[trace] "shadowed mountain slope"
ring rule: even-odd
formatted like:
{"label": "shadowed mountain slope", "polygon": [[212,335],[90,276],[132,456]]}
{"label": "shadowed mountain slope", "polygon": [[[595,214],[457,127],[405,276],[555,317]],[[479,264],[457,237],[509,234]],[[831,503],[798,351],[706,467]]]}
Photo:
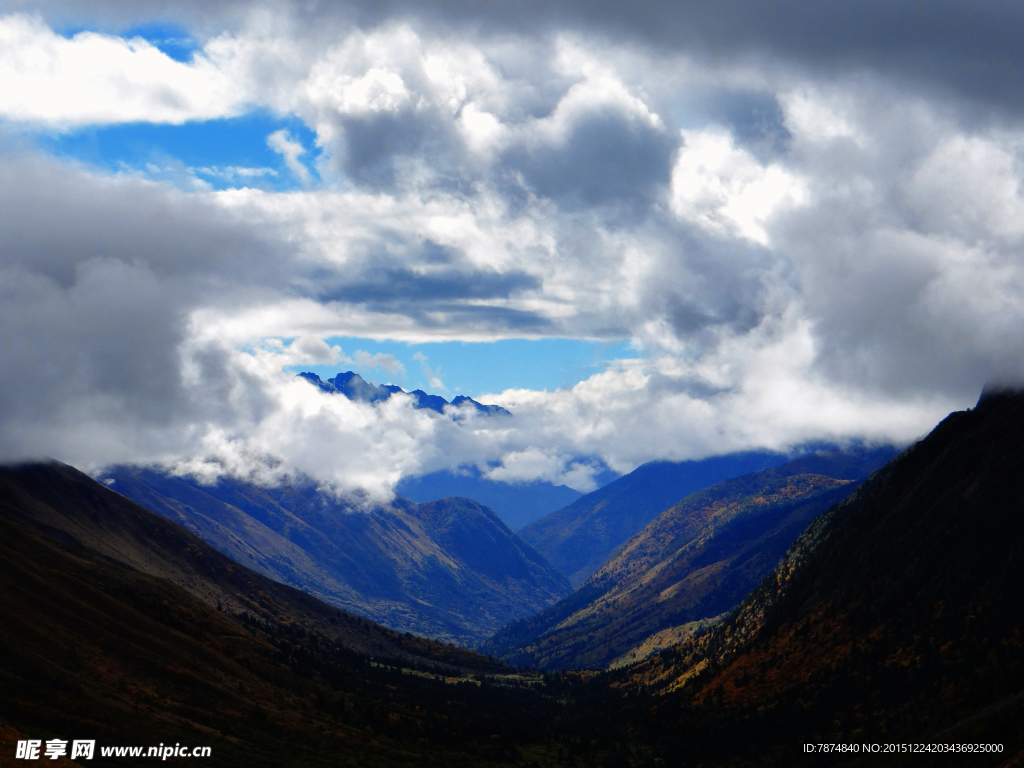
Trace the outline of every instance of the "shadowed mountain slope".
{"label": "shadowed mountain slope", "polygon": [[650,462],[523,528],[519,535],[539,551],[549,562],[567,576],[575,589],[602,566],[618,547],[633,536],[664,510],[687,495],[715,483],[781,464],[787,460],[786,455],[766,452],[746,452],[686,462]]}
{"label": "shadowed mountain slope", "polygon": [[[230,614],[249,612],[275,621],[286,617],[328,634],[352,650],[370,655],[375,653],[397,659],[428,657],[441,651],[449,663],[462,658],[470,667],[485,661],[479,654],[390,630],[328,605],[301,590],[267,578],[234,562],[188,531],[108,489],[72,467],[54,462],[0,469],[0,504],[6,524],[32,529],[85,556],[177,585],[199,600]],[[494,669],[497,662],[485,662]]]}
{"label": "shadowed mountain slope", "polygon": [[[674,692],[657,712],[677,756],[698,761],[719,751],[722,740],[741,736],[750,761],[764,759],[766,744],[817,742],[1005,742],[1005,755],[954,755],[949,764],[998,765],[1024,746],[1024,615],[1020,608],[1024,585],[1024,493],[1024,392],[986,391],[974,410],[954,413],[845,500],[811,523],[777,566],[726,621],[619,674],[623,685]],[[936,765],[940,758],[914,755]],[[668,736],[685,731],[685,740]]]}
{"label": "shadowed mountain slope", "polygon": [[302,589],[329,603],[395,628],[472,646],[512,618],[533,614],[567,594],[570,586],[543,558],[511,532],[490,510],[469,499],[447,499],[419,505],[397,497],[391,504],[361,509],[309,485],[263,488],[233,479],[222,479],[213,486],[147,469],[117,466],[102,475],[114,490],[195,533],[233,559],[269,577]]}
{"label": "shadowed mountain slope", "polygon": [[0,469],[0,592],[3,596],[3,619],[0,623],[0,730],[4,737],[4,761],[13,756],[13,739],[96,739],[96,764],[136,765],[132,760],[102,760],[99,745],[160,744],[211,745],[213,754],[202,763],[217,766],[341,765],[484,764],[515,759],[517,742],[543,733],[552,703],[518,681],[503,664],[472,652],[388,630],[242,567],[185,530],[105,488],[68,466],[55,463]]}
{"label": "shadowed mountain slope", "polygon": [[864,478],[891,458],[895,451],[889,447],[869,450],[816,452],[774,468],[720,483],[688,496],[661,514],[621,548],[612,559],[569,597],[539,615],[513,623],[496,634],[481,648],[514,663],[542,668],[603,668],[619,659],[626,662],[684,636],[694,622],[711,619],[734,608],[773,566],[812,519],[849,494]]}

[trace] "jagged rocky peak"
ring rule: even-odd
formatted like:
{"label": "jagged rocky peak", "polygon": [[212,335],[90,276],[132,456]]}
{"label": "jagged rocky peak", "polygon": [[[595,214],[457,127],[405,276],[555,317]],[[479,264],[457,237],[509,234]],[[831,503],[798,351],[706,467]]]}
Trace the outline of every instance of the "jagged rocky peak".
{"label": "jagged rocky peak", "polygon": [[401,388],[393,384],[376,385],[366,381],[358,374],[348,370],[324,381],[317,374],[310,372],[302,372],[297,375],[305,379],[325,392],[343,394],[351,400],[373,403],[385,401],[398,392],[413,397],[414,407],[432,410],[440,414],[444,414],[444,406],[449,405],[459,408],[465,405],[471,406],[478,413],[490,416],[512,416],[508,410],[496,405],[485,405],[465,396],[457,396],[450,402],[438,395],[432,395],[418,389],[407,393]]}

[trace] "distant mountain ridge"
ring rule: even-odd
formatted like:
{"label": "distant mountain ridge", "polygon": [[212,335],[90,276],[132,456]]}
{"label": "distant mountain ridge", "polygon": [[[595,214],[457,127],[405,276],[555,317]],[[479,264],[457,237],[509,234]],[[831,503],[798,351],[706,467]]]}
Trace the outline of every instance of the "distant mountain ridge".
{"label": "distant mountain ridge", "polygon": [[361,509],[318,489],[312,482],[265,489],[237,479],[223,478],[211,486],[149,468],[122,466],[108,469],[100,477],[112,489],[160,515],[180,524],[232,558],[275,580],[303,589],[328,603],[397,629],[457,642],[472,647],[513,618],[532,615],[570,592],[570,584],[526,543],[519,539],[492,511],[469,499],[446,499],[419,505],[397,496],[390,504]]}
{"label": "distant mountain ridge", "polygon": [[657,461],[648,463],[538,520],[531,523],[520,531],[520,535],[566,576],[574,588],[578,587],[604,564],[616,549],[642,529],[659,514],[689,494],[718,482],[779,465],[789,460],[785,454],[765,451],[751,451],[680,462]]}
{"label": "distant mountain ridge", "polygon": [[512,663],[545,669],[602,668],[632,653],[656,634],[672,630],[679,635],[686,633],[686,625],[710,620],[731,610],[770,571],[811,520],[845,497],[861,482],[895,455],[892,447],[867,450],[817,452],[776,467],[719,483],[687,496],[653,520],[572,595],[538,615],[515,622],[492,637],[480,648]]}
{"label": "distant mountain ridge", "polygon": [[443,415],[445,406],[453,406],[457,408],[468,405],[480,414],[490,416],[512,416],[508,410],[496,405],[485,405],[465,396],[457,396],[450,402],[441,396],[429,394],[419,389],[408,392],[393,384],[373,385],[351,370],[324,381],[317,374],[310,372],[303,372],[296,374],[325,392],[342,394],[351,400],[372,403],[387,401],[393,394],[404,394],[413,398],[415,408],[432,410]]}
{"label": "distant mountain ridge", "polygon": [[513,530],[518,530],[537,519],[572,502],[581,497],[582,493],[566,486],[538,480],[520,483],[509,483],[492,480],[484,475],[477,467],[472,466],[453,471],[442,471],[414,477],[404,477],[395,487],[395,491],[402,496],[416,502],[421,503],[454,496],[471,498],[490,508]]}

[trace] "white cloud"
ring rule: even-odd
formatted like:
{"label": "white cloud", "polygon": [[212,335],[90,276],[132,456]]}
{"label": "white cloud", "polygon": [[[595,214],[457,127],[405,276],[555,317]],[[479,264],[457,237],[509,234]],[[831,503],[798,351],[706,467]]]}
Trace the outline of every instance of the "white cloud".
{"label": "white cloud", "polygon": [[272,177],[277,176],[277,170],[267,167],[212,166],[208,167],[204,166],[191,169],[195,174],[228,180],[239,180],[256,179],[268,176]]}
{"label": "white cloud", "polygon": [[387,353],[379,353],[371,354],[362,350],[357,350],[354,354],[352,361],[360,368],[368,370],[379,369],[398,376],[405,377],[406,370],[402,362],[392,355]]}
{"label": "white cloud", "polygon": [[595,478],[602,468],[587,461],[574,460],[572,456],[558,453],[549,453],[537,447],[531,446],[523,450],[506,452],[502,457],[499,465],[484,472],[485,476],[494,481],[509,483],[526,483],[539,480],[549,482],[555,485],[565,485],[583,492],[589,492],[598,488]]}
{"label": "white cloud", "polygon": [[[336,487],[385,494],[400,476],[469,464],[507,481],[548,480],[590,490],[598,458],[620,472],[656,458],[682,459],[755,447],[782,449],[807,440],[908,440],[924,432],[951,408],[969,405],[987,377],[1024,375],[1024,206],[1019,173],[1024,131],[957,119],[948,107],[864,76],[820,81],[770,60],[753,73],[677,56],[670,61],[645,48],[568,33],[531,38],[389,23],[365,30],[342,24],[320,34],[257,16],[206,42],[190,63],[174,62],[147,43],[87,32],[63,39],[33,17],[0,19],[0,110],[8,119],[61,127],[135,120],[174,122],[236,114],[251,103],[296,116],[315,132],[321,185],[284,193],[248,188],[214,192],[204,182],[178,188],[37,157],[6,155],[0,164],[0,442],[6,459],[49,454],[88,467],[111,461],[141,460],[275,477],[300,470]],[[514,412],[513,419],[443,419],[397,396],[378,408],[322,393],[282,371],[287,366],[345,364],[405,376],[397,358],[326,344],[335,335],[414,341],[546,337],[633,339],[643,359],[618,363],[572,388],[550,391],[508,390],[489,397]],[[285,130],[266,139],[302,183],[308,185],[307,147]],[[267,177],[271,169],[209,165],[192,175],[247,180]],[[445,391],[441,371],[417,354],[432,391]],[[155,165],[162,177],[189,170]]]}
{"label": "white cloud", "polygon": [[126,39],[92,32],[81,32],[68,39],[55,34],[37,18],[18,14],[0,18],[0,115],[10,120],[47,124],[62,128],[86,124],[105,124],[137,121],[178,124],[189,121],[240,115],[248,95],[205,55],[199,52],[190,63],[177,62],[141,38]]}
{"label": "white cloud", "polygon": [[780,95],[787,125],[792,132],[809,141],[821,142],[847,138],[856,144],[862,144],[866,137],[855,125],[853,116],[847,116],[853,105],[840,93],[822,93],[805,86]]}
{"label": "white cloud", "polygon": [[342,114],[357,115],[369,113],[397,111],[409,101],[410,96],[400,76],[394,72],[372,67],[361,76],[341,75],[332,73],[330,61],[317,64],[310,74],[307,96],[311,101],[325,103]]}
{"label": "white cloud", "polygon": [[309,171],[299,159],[307,151],[300,141],[295,140],[287,129],[281,129],[267,135],[267,145],[274,151],[281,155],[292,174],[303,184],[308,184],[311,178]]}
{"label": "white cloud", "polygon": [[766,224],[773,215],[788,208],[805,204],[808,197],[807,182],[777,163],[762,165],[748,152],[736,146],[729,134],[721,130],[689,131],[683,130],[683,144],[672,172],[672,208],[679,216],[697,223],[716,233],[737,235],[764,246],[770,245]]}
{"label": "white cloud", "polygon": [[505,127],[495,115],[482,109],[475,103],[468,103],[462,108],[458,122],[459,128],[469,148],[473,151],[479,153],[485,153],[501,145],[507,133]]}
{"label": "white cloud", "polygon": [[321,339],[313,336],[300,336],[287,345],[284,340],[277,338],[267,338],[262,341],[261,347],[275,355],[282,368],[300,365],[339,365],[352,362],[338,345],[329,345]]}
{"label": "white cloud", "polygon": [[569,126],[582,115],[598,110],[611,108],[645,123],[653,128],[661,128],[663,124],[659,116],[651,110],[642,98],[632,92],[615,68],[588,50],[588,46],[580,41],[564,38],[559,41],[558,50],[553,65],[558,73],[575,81],[564,94],[550,115],[537,121],[532,129],[556,142],[567,138]]}
{"label": "white cloud", "polygon": [[305,365],[316,366],[331,365],[340,366],[344,365],[355,366],[362,370],[371,370],[378,369],[402,377],[406,374],[405,366],[393,355],[386,353],[378,353],[372,354],[363,350],[357,350],[351,355],[347,355],[339,345],[329,345],[319,337],[302,335],[288,343],[282,338],[264,338],[259,345],[260,350],[273,355],[274,365],[282,369]]}

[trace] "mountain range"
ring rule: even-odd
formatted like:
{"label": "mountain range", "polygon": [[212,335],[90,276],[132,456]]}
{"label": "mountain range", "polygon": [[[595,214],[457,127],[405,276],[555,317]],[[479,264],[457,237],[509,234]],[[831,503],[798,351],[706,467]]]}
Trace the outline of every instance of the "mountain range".
{"label": "mountain range", "polygon": [[238,479],[222,478],[210,485],[152,468],[121,466],[108,469],[100,476],[111,489],[188,529],[229,557],[271,578],[299,588],[327,602],[392,627],[473,647],[509,621],[536,613],[569,593],[569,583],[528,545],[523,542],[489,509],[469,499],[452,498],[417,504],[397,496],[390,504],[359,504],[334,495],[307,481],[274,488],[263,488]]}
{"label": "mountain range", "polygon": [[741,452],[694,461],[672,462],[650,462],[526,526],[520,532],[521,537],[535,548],[569,579],[574,588],[578,587],[602,566],[617,548],[633,536],[664,510],[687,495],[715,483],[781,464],[789,460],[785,454],[770,452]]}
{"label": "mountain range", "polygon": [[683,498],[649,523],[573,594],[537,615],[517,621],[488,640],[481,649],[516,664],[543,668],[604,668],[617,662],[631,662],[683,637],[689,631],[731,610],[773,567],[811,520],[851,493],[859,483],[893,457],[896,449],[888,448],[819,451],[775,467],[716,484]]}
{"label": "mountain range", "polygon": [[432,395],[418,389],[411,392],[406,392],[398,386],[389,384],[376,385],[366,381],[356,373],[349,371],[337,375],[324,381],[316,374],[311,372],[302,372],[297,375],[326,392],[341,394],[352,400],[371,403],[386,401],[396,394],[406,395],[412,398],[414,408],[432,410],[443,415],[445,406],[452,406],[457,409],[467,406],[477,413],[488,416],[512,416],[508,410],[496,405],[484,405],[471,398],[464,396],[457,396],[450,402],[438,395]]}
{"label": "mountain range", "polygon": [[[562,507],[580,497],[581,493],[563,485],[557,486],[545,481],[535,481],[527,483],[508,483],[489,479],[474,466],[452,471],[442,471],[403,478],[396,488],[397,493],[415,502],[428,502],[451,497],[471,498],[492,509],[512,530],[518,530],[534,520]],[[512,416],[508,410],[496,405],[484,405],[469,397],[457,396],[450,402],[438,395],[429,394],[421,390],[406,392],[398,386],[389,384],[378,385],[368,382],[351,370],[324,381],[314,372],[302,372],[297,375],[325,392],[341,394],[352,400],[371,403],[384,402],[396,394],[409,395],[415,408],[431,410],[443,415],[446,406],[456,408],[456,413],[468,406],[475,413],[487,416]]]}
{"label": "mountain range", "polygon": [[405,476],[395,487],[395,492],[408,499],[421,503],[454,496],[470,498],[490,508],[513,530],[518,531],[528,524],[567,505],[584,495],[580,492],[564,485],[555,485],[547,481],[535,480],[530,482],[512,483],[493,480],[486,476],[475,466],[461,468],[457,471],[441,471],[418,476]]}
{"label": "mountain range", "polygon": [[[645,658],[639,652],[608,671],[517,673],[499,660],[379,626],[238,564],[183,528],[69,467],[54,463],[0,469],[0,735],[8,751],[19,738],[92,738],[106,744],[211,744],[210,765],[518,765],[524,768],[697,766],[911,765],[1008,766],[1024,761],[1024,615],[1020,612],[1024,550],[1024,392],[989,389],[972,410],[950,414],[933,432],[860,482],[878,456],[813,455],[678,499],[596,575],[612,581],[596,631],[607,627],[609,643],[630,633],[637,605],[650,611],[688,591],[675,612],[730,599],[743,588],[710,577],[703,563],[720,564],[746,578],[809,510],[832,494],[849,494],[814,517],[757,584],[724,616],[678,630]],[[456,547],[458,510],[443,507],[410,511],[424,530],[449,530],[445,546]],[[544,653],[576,654],[569,636]],[[823,755],[817,744],[847,745]],[[6,750],[0,761],[18,765]]]}

